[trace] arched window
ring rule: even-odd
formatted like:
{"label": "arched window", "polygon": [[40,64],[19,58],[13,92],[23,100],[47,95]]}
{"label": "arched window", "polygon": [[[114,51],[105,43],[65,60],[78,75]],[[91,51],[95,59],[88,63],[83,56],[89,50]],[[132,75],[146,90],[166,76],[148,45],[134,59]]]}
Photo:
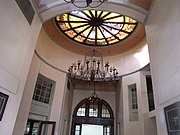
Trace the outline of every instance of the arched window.
{"label": "arched window", "polygon": [[86,98],[79,103],[75,108],[73,114],[72,126],[71,135],[82,135],[86,133],[84,132],[97,132],[91,134],[106,135],[114,135],[114,117],[113,112],[109,104],[104,100],[97,97],[98,98],[89,99],[91,98]]}

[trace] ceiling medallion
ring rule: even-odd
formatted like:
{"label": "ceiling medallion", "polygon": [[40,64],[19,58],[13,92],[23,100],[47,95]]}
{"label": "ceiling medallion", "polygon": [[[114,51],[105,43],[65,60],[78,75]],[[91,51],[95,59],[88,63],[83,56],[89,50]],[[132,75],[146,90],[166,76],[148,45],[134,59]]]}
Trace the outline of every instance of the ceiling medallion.
{"label": "ceiling medallion", "polygon": [[72,12],[62,14],[55,17],[55,22],[59,30],[63,33],[69,38],[83,45],[93,46],[97,47],[108,46],[113,44],[118,43],[124,40],[132,34],[135,30],[138,24],[139,23],[135,20],[129,17],[116,13],[104,11],[92,10],[83,10],[81,11],[70,11]]}

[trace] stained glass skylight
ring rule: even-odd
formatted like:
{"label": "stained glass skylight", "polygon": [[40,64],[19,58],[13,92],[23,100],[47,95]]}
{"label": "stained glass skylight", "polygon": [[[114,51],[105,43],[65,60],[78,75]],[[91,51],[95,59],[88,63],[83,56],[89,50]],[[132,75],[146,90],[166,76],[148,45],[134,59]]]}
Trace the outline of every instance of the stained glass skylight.
{"label": "stained glass skylight", "polygon": [[71,11],[71,12],[56,16],[55,19],[57,26],[66,36],[75,41],[84,45],[97,46],[106,46],[114,44],[122,41],[132,34],[134,31],[137,25],[137,21],[129,17],[116,13],[109,12],[105,11],[89,10],[84,10],[80,11]]}

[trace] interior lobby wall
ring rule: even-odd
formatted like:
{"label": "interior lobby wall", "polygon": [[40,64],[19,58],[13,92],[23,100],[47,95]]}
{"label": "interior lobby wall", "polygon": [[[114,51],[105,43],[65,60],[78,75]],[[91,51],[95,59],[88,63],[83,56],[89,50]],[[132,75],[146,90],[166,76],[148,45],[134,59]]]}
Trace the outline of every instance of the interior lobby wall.
{"label": "interior lobby wall", "polygon": [[[47,122],[48,121],[55,121],[56,123],[55,134],[58,134],[58,132],[63,130],[63,127],[60,127],[59,123],[62,123],[62,115],[64,111],[62,108],[63,108],[63,101],[66,89],[66,74],[58,71],[47,65],[46,65],[35,53],[32,61],[30,70],[28,76],[22,99],[21,106],[20,110],[18,115],[21,116],[17,119],[16,124],[17,122],[15,130],[16,129],[14,133],[15,135],[20,134],[24,134],[25,129],[26,125],[26,122],[28,118],[29,113],[33,95],[37,77],[39,73],[48,78],[54,81],[55,81],[55,86],[54,91],[52,90],[53,95],[52,99],[51,108],[49,112],[47,112],[48,116]],[[38,113],[36,118],[34,113],[34,118],[37,119],[39,118]],[[60,128],[60,129],[58,128],[59,126]]]}
{"label": "interior lobby wall", "polygon": [[[77,54],[71,52],[63,48],[59,45],[58,45],[48,37],[48,36],[43,29],[42,29],[40,33],[39,40],[38,38],[36,49],[37,52],[42,58],[44,60],[55,67],[67,72],[68,69],[71,64],[72,66],[72,63],[76,62],[79,60],[84,60],[84,56]],[[145,39],[140,42],[139,41],[139,45],[131,50],[128,51],[122,54],[120,54],[113,56],[108,57],[104,57],[104,62],[108,61],[112,66],[116,67],[119,72],[119,75],[127,74],[138,70],[142,68],[149,63],[149,59],[148,48],[146,43],[146,39]]]}
{"label": "interior lobby wall", "polygon": [[164,112],[164,107],[172,104],[180,100],[180,89],[179,91],[180,85],[179,81],[180,79],[180,63],[179,59],[180,55],[179,51],[180,49],[180,26],[179,28],[180,22],[180,15],[179,17],[180,10],[179,5],[180,7],[180,1],[174,0],[171,1],[167,0],[156,0],[146,24],[146,32],[149,49],[151,65],[151,70],[154,87],[155,96],[156,112],[158,135],[167,135],[167,130]]}
{"label": "interior lobby wall", "polygon": [[[122,79],[122,85],[121,92],[123,100],[121,105],[124,107],[120,108],[123,110],[119,112],[119,113],[123,111],[123,114],[120,114],[123,118],[120,124],[122,124],[119,126],[123,127],[120,129],[123,130],[123,134],[126,135],[144,135],[144,128],[143,117],[143,113],[145,112],[143,103],[143,99],[142,97],[144,96],[142,91],[143,91],[142,87],[143,85],[141,81],[141,74],[140,72],[136,72],[136,73],[126,76],[125,75]],[[134,121],[130,120],[130,103],[129,86],[135,85],[133,84],[136,84],[137,97],[138,111],[138,119]]]}
{"label": "interior lobby wall", "polygon": [[0,19],[1,17],[0,26],[0,91],[5,94],[9,95],[9,97],[2,120],[0,122],[0,135],[12,135],[20,104],[25,84],[26,80],[29,70],[36,43],[40,30],[41,26],[41,22],[36,14],[35,15],[31,25],[30,26],[28,22],[22,13],[15,0],[14,1],[10,0],[0,0]]}

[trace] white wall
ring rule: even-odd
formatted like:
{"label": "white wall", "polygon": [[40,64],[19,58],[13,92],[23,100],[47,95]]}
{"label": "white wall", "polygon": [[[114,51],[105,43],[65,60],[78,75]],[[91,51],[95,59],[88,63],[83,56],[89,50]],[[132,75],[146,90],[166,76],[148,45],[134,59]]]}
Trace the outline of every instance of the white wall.
{"label": "white wall", "polygon": [[23,98],[21,103],[21,107],[18,114],[19,117],[18,117],[15,131],[17,131],[13,134],[17,135],[24,134],[26,124],[26,120],[28,119],[32,98],[38,74],[39,73],[50,79],[55,81],[55,88],[54,92],[53,99],[50,112],[47,112],[49,116],[48,117],[48,121],[55,121],[56,123],[55,135],[58,134],[59,127],[59,123],[61,123],[60,119],[63,111],[62,108],[64,92],[66,89],[66,85],[65,87],[66,81],[66,74],[58,71],[47,65],[36,56],[36,54],[34,54],[29,74],[27,80],[26,86],[23,94]]}
{"label": "white wall", "polygon": [[49,119],[51,121],[56,121],[56,124],[55,135],[58,134],[58,129],[60,123],[61,125],[61,121],[59,121],[61,117],[63,110],[62,111],[63,99],[64,93],[66,89],[66,74],[58,71],[50,67],[44,63],[43,62],[40,68],[39,73],[40,73],[45,76],[55,81],[56,83],[54,95],[52,105],[50,114]]}
{"label": "white wall", "polygon": [[62,112],[60,122],[62,124],[59,124],[59,134],[65,135],[69,135],[68,134],[71,128],[71,112],[73,100],[73,95],[74,93],[73,86],[70,81],[70,89],[67,88],[67,82],[65,85],[65,90],[63,100]]}
{"label": "white wall", "polygon": [[121,84],[122,80],[120,80],[117,85],[116,90],[116,134],[119,135],[123,135],[124,133],[124,127],[123,123],[124,119],[123,104],[123,98],[122,83]]}
{"label": "white wall", "polygon": [[179,62],[180,54],[179,52],[180,48],[180,26],[179,28],[180,22],[180,15],[179,17],[180,10],[179,5],[180,7],[180,1],[176,0],[156,0],[152,9],[151,13],[149,17],[146,25],[147,41],[148,41],[150,57],[152,74],[153,79],[156,109],[158,135],[167,135],[166,123],[165,121],[164,112],[163,108],[175,102],[180,100],[180,89],[179,91],[180,85],[179,81],[180,79],[180,60]]}
{"label": "white wall", "polygon": [[[135,73],[127,76],[124,76],[122,79],[122,87],[121,91],[122,96],[119,96],[123,98],[123,100],[120,104],[121,107],[121,105],[123,106],[122,111],[118,112],[121,113],[123,111],[123,114],[118,114],[121,115],[123,115],[123,119],[121,119],[120,124],[122,125],[120,125],[123,131],[121,131],[122,135],[145,135],[144,132],[143,113],[147,110],[143,110],[144,106],[147,104],[143,102],[144,90],[143,83],[145,83],[140,81],[142,81],[141,78],[142,74],[139,72]],[[138,114],[139,120],[137,121],[130,121],[129,116],[129,98],[129,90],[128,86],[133,85],[131,84],[136,84],[138,105]]]}
{"label": "white wall", "polygon": [[12,135],[13,130],[19,107],[23,92],[31,61],[33,53],[36,43],[41,26],[41,23],[35,14],[32,24],[30,26],[26,19],[17,5],[15,1],[9,0],[0,0],[0,19],[1,17],[0,26],[0,91],[9,95],[9,97],[2,121],[0,121],[0,135]]}

